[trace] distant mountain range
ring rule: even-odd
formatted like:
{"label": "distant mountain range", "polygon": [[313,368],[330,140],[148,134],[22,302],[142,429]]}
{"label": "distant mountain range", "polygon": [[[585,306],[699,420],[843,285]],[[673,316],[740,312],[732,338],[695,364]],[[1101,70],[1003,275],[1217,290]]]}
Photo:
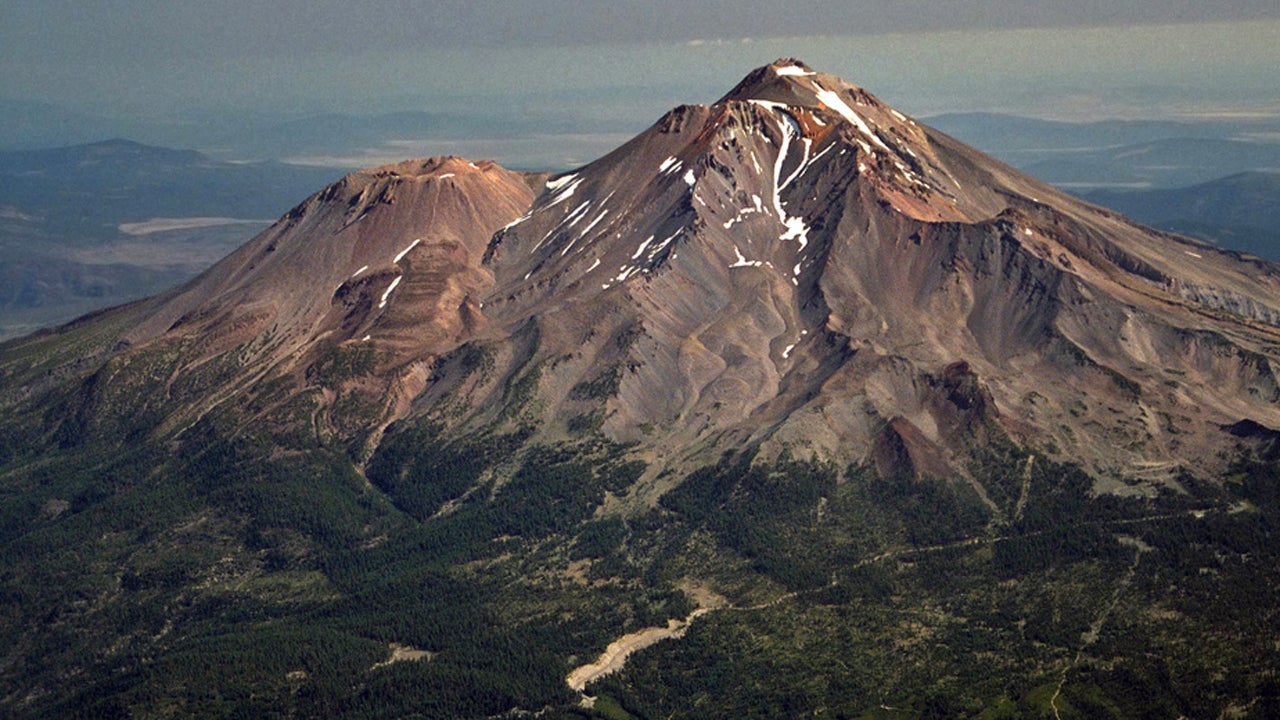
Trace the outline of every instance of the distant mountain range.
{"label": "distant mountain range", "polygon": [[[490,156],[505,149],[519,166],[542,162],[545,155],[532,140],[552,143],[573,155],[572,143],[592,134],[629,132],[633,129],[627,121],[567,117],[545,110],[538,113],[517,108],[486,115],[417,110],[367,114],[333,113],[304,114],[287,117],[229,117],[216,115],[167,124],[129,123],[67,110],[47,104],[0,98],[0,152],[38,150],[99,142],[114,137],[130,137],[154,146],[198,148],[211,158],[237,162],[245,161],[288,160],[317,166],[332,158],[348,163],[367,156],[393,156],[421,146],[491,145]],[[512,140],[530,140],[529,147],[510,149]]]}
{"label": "distant mountain range", "polygon": [[422,112],[398,112],[378,115],[362,116],[346,114],[315,115],[228,135],[217,143],[226,152],[250,157],[279,159],[310,156],[348,156],[375,149],[389,150],[398,142],[429,140],[464,139],[479,137],[501,138],[522,135],[533,130],[535,123],[499,118],[486,119],[470,116]]}
{"label": "distant mountain range", "polygon": [[47,227],[92,235],[112,236],[118,224],[152,217],[223,216],[272,220],[316,186],[334,178],[334,169],[295,166],[271,161],[247,163],[216,161],[197,151],[160,148],[125,140],[110,140],[83,145],[43,150],[0,152],[0,206],[15,208],[24,214],[40,217]]}
{"label": "distant mountain range", "polygon": [[1097,190],[1081,194],[1085,199],[1116,210],[1136,220],[1155,227],[1211,241],[1223,247],[1250,253],[1280,263],[1280,172],[1247,172],[1184,188],[1137,190]]}
{"label": "distant mountain range", "polygon": [[[354,172],[324,186],[197,277],[161,293],[0,345],[0,712],[17,717],[1103,718],[1276,716],[1280,696],[1280,265],[1146,227],[1028,175],[890,107],[865,90],[790,58],[754,70],[713,104],[678,106],[613,151],[569,173],[515,172],[490,161],[435,156]],[[158,166],[191,166],[193,156],[160,154]]]}
{"label": "distant mountain range", "polygon": [[1280,130],[1275,120],[1178,122],[1134,121],[1057,122],[985,113],[940,115],[929,119],[932,124],[1040,178],[1049,181],[1088,200],[1116,210],[1153,227],[1185,234],[1274,261],[1280,261]]}
{"label": "distant mountain range", "polygon": [[1040,120],[988,113],[944,114],[929,118],[929,123],[1046,181],[1082,192],[1097,188],[1172,188],[1206,182],[1245,171],[1280,171],[1280,120],[1175,122],[1110,120],[1078,123]]}
{"label": "distant mountain range", "polygon": [[[70,319],[81,313],[155,293],[186,280],[276,218],[300,198],[338,174],[332,169],[292,166],[279,163],[232,163],[215,161],[198,152],[157,148],[119,139],[71,147],[0,153],[0,289],[0,338]],[[183,218],[186,222],[128,226],[156,218]]]}
{"label": "distant mountain range", "polygon": [[121,125],[104,118],[81,112],[70,110],[51,103],[0,97],[0,128],[4,129],[3,137],[0,141],[0,152],[19,150],[32,150],[91,143],[122,134],[126,131]]}

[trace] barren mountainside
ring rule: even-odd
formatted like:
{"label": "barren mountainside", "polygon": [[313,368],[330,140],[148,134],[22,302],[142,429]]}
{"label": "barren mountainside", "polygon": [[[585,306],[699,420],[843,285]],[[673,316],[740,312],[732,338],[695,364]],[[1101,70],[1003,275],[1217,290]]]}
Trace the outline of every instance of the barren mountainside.
{"label": "barren mountainside", "polygon": [[[965,474],[966,456],[993,433],[1053,457],[1082,463],[1099,478],[1140,477],[1163,483],[1182,470],[1208,477],[1229,461],[1217,452],[1240,441],[1228,431],[1242,422],[1280,429],[1274,368],[1280,319],[1280,275],[1267,263],[1140,227],[1026,177],[889,108],[865,91],[790,60],[756,70],[715,105],[678,107],[617,151],[570,174],[546,179],[456,159],[417,161],[352,174],[305,202],[257,238],[183,288],[106,316],[127,327],[99,351],[112,374],[165,355],[165,391],[137,397],[173,433],[218,406],[261,395],[263,383],[293,377],[293,393],[314,395],[317,431],[347,440],[375,431],[356,459],[372,452],[378,428],[409,414],[426,414],[459,435],[497,425],[534,427],[539,438],[556,440],[576,418],[595,413],[603,433],[651,462],[649,477],[738,449],[875,465],[942,477]],[[14,345],[6,372],[38,385],[46,379],[20,365],[25,352],[60,341],[56,330]],[[324,358],[362,358],[359,368],[317,394],[316,365]],[[175,389],[182,377],[212,366],[218,380],[192,394]],[[366,408],[360,422],[336,416],[333,404],[346,395]],[[513,409],[509,389],[517,384],[538,402]],[[487,359],[480,377],[457,361],[478,352]],[[607,387],[586,401],[574,388]]]}

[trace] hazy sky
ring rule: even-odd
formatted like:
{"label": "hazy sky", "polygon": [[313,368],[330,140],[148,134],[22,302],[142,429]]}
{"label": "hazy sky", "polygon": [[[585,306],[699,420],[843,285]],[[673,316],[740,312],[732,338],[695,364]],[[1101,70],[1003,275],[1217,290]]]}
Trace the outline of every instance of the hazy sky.
{"label": "hazy sky", "polygon": [[[502,71],[501,53],[516,48],[521,62],[546,60],[555,54],[529,55],[529,50],[561,50],[578,59],[572,48],[593,48],[600,56],[599,83],[629,69],[610,64],[606,46],[680,44],[690,41],[791,38],[799,55],[806,49],[803,38],[1019,28],[1058,28],[1057,34],[1068,39],[1090,27],[1279,19],[1280,3],[1275,0],[1074,0],[1068,3],[1055,0],[707,0],[695,3],[660,0],[453,0],[360,2],[353,0],[0,0],[0,97],[23,97],[84,106],[103,106],[252,103],[278,98],[286,103],[308,92],[350,96],[358,102],[393,94],[398,83],[409,97],[439,80],[391,75],[406,70],[402,59],[413,56],[435,63],[443,76],[469,60]],[[1251,52],[1246,45],[1221,48],[1223,54]],[[390,59],[385,77],[378,78],[378,63]],[[552,65],[534,69],[554,77],[558,69]],[[415,74],[430,73],[431,67],[413,67]],[[1116,48],[1090,48],[1113,56]],[[375,85],[359,97],[361,84]],[[1110,57],[1121,64],[1133,58]]]}
{"label": "hazy sky", "polygon": [[641,128],[672,104],[712,101],[750,69],[781,56],[794,56],[860,84],[916,115],[952,110],[991,109],[1045,116],[1154,116],[1217,112],[1280,112],[1280,3],[1275,0],[1074,0],[902,0],[862,2],[843,0],[710,0],[694,3],[665,0],[457,0],[360,2],[356,0],[0,0],[0,100],[39,101],[134,122],[207,123],[210,117],[288,117],[323,112],[367,114],[406,110],[547,118],[557,133],[624,131]]}
{"label": "hazy sky", "polygon": [[1280,17],[1280,4],[1272,0],[1072,0],[874,0],[703,0],[695,3],[667,0],[456,0],[359,2],[351,0],[93,0],[3,0],[0,6],[0,48],[6,63],[30,57],[53,63],[132,60],[153,61],[190,57],[226,59],[237,55],[347,53],[419,46],[569,45],[751,37],[790,37],[817,34],[864,34],[931,30],[1176,23]]}

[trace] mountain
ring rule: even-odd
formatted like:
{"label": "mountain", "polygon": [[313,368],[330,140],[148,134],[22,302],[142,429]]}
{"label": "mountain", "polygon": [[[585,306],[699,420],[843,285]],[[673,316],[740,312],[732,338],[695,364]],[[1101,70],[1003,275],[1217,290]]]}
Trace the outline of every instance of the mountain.
{"label": "mountain", "polygon": [[1082,189],[1178,188],[1248,171],[1274,171],[1280,162],[1280,147],[1274,141],[1276,127],[1273,120],[1219,120],[1189,121],[1101,120],[1086,122],[1052,121],[989,113],[959,113],[929,117],[928,123],[1039,178],[1058,185]]}
{"label": "mountain", "polygon": [[1079,122],[1049,120],[986,112],[942,113],[924,118],[930,126],[939,129],[1016,166],[1035,153],[1065,152],[1119,147],[1176,138],[1227,139],[1243,133],[1259,129],[1248,123],[1218,121],[1206,122],[1109,119]]}
{"label": "mountain", "polygon": [[398,143],[435,139],[445,143],[444,138],[453,138],[459,141],[479,137],[508,137],[532,133],[537,125],[524,118],[504,119],[500,118],[486,119],[467,115],[404,111],[368,116],[340,114],[321,114],[252,128],[227,135],[216,142],[217,146],[241,156],[265,158],[322,157],[347,157],[375,149],[389,151]]}
{"label": "mountain", "polygon": [[1271,670],[1280,659],[1278,525],[1280,266],[1139,225],[1052,188],[894,110],[864,90],[789,59],[757,69],[713,105],[677,107],[619,149],[567,175],[514,173],[489,162],[434,157],[353,173],[315,194],[202,275],[175,289],[0,346],[0,590],[7,600],[0,700],[15,715],[450,717],[724,717],[826,714],[856,717],[1008,717],[1269,716],[1280,704]]}
{"label": "mountain", "polygon": [[1228,248],[1244,251],[1272,261],[1280,260],[1280,195],[1280,173],[1249,172],[1237,174],[1186,188],[1141,190],[1098,190],[1082,195],[1089,201],[1111,208],[1151,226],[1200,238]]}
{"label": "mountain", "polygon": [[36,150],[0,152],[0,204],[42,217],[50,226],[91,235],[113,232],[119,223],[144,220],[152,217],[231,216],[255,218],[274,218],[317,186],[331,181],[335,174],[332,169],[294,166],[273,162],[235,163],[216,161],[196,151],[168,149],[117,139],[75,146]]}
{"label": "mountain", "polygon": [[1280,144],[1240,139],[1204,139],[1173,138],[1115,148],[1107,148],[1071,154],[1064,157],[1050,157],[1023,165],[1024,169],[1060,186],[1088,189],[1101,186],[1171,188],[1206,182],[1243,171],[1274,172],[1280,169]]}
{"label": "mountain", "polygon": [[299,198],[338,174],[331,169],[295,167],[278,163],[230,163],[215,161],[195,151],[155,147],[124,140],[112,140],[80,146],[0,153],[0,307],[0,339],[71,319],[88,312],[160,292],[189,279],[265,227]]}
{"label": "mountain", "polygon": [[119,124],[110,120],[61,107],[50,103],[6,97],[0,97],[0,127],[5,127],[5,137],[0,140],[0,150],[30,150],[60,145],[92,142],[116,133]]}

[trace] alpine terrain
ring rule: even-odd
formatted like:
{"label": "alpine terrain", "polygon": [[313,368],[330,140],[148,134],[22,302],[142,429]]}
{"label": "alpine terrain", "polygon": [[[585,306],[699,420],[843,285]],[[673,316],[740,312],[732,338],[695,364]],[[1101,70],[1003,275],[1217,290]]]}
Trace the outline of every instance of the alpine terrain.
{"label": "alpine terrain", "polygon": [[567,175],[515,173],[490,162],[434,157],[354,173],[314,195],[187,285],[0,346],[0,638],[0,708],[16,717],[870,717],[1273,717],[1280,713],[1280,467],[1280,265],[1144,227],[1052,188],[898,112],[862,89],[788,59],[757,69],[713,105],[678,107],[615,151]]}

